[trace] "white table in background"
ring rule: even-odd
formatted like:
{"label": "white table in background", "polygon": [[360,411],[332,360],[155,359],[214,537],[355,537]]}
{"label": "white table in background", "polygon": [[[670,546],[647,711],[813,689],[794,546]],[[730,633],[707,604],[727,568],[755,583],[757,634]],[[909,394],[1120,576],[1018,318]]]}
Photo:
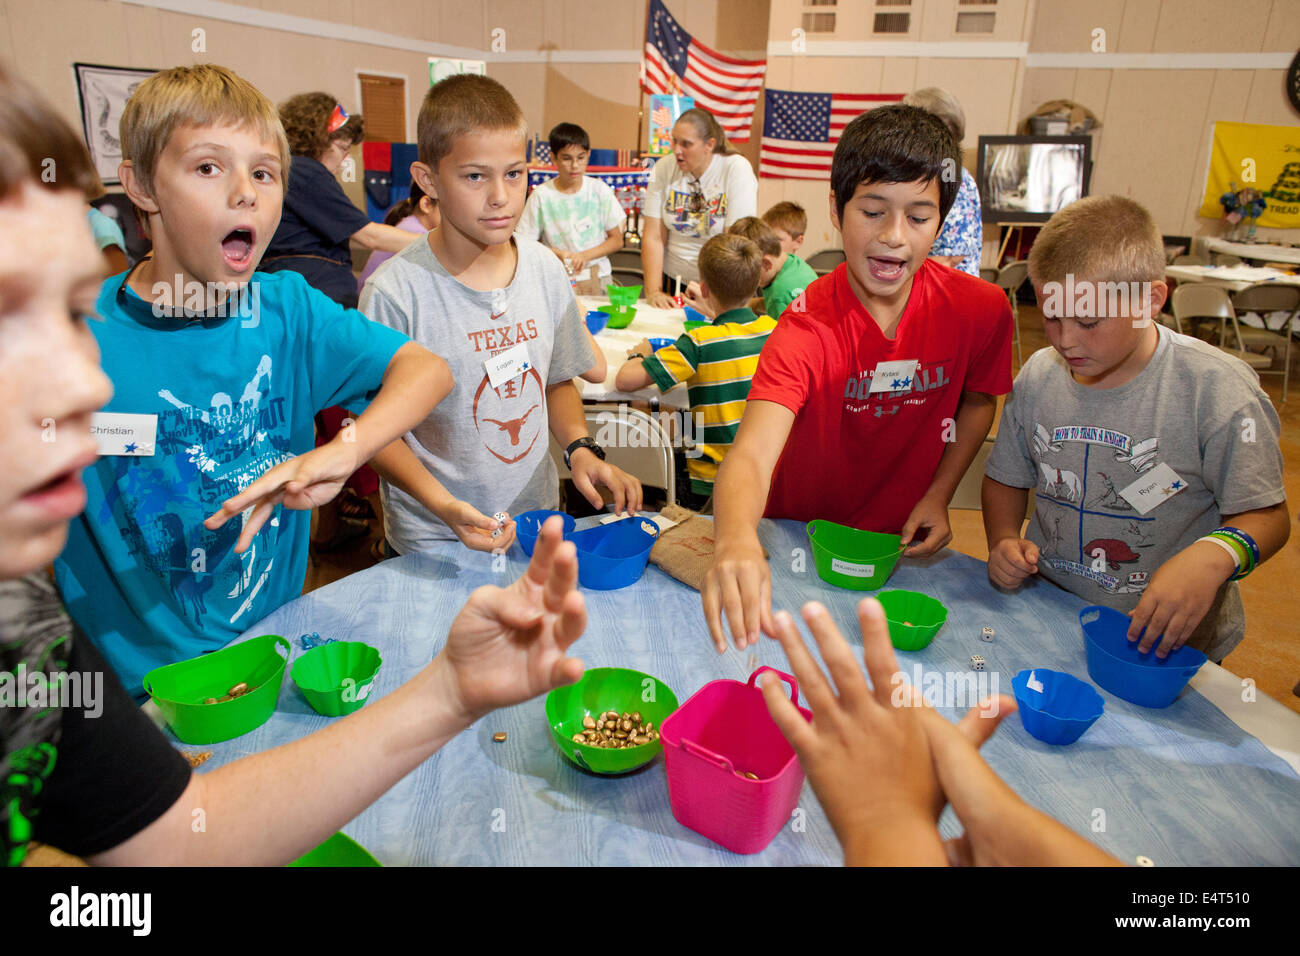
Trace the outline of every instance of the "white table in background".
{"label": "white table in background", "polygon": [[1246,266],[1226,266],[1170,265],[1165,268],[1165,275],[1179,281],[1204,282],[1221,286],[1234,293],[1260,282],[1272,282],[1282,285],[1291,285],[1300,286],[1300,276],[1290,275],[1275,269]]}
{"label": "white table in background", "polygon": [[[684,332],[685,312],[681,309],[663,309],[652,307],[643,298],[636,302],[636,315],[630,325],[623,329],[604,329],[594,337],[606,359],[608,368],[606,380],[601,385],[579,380],[583,401],[658,401],[661,406],[682,409],[690,407],[685,385],[678,385],[663,394],[653,385],[631,392],[618,391],[614,385],[616,374],[628,358],[627,353],[644,338],[665,337],[676,338]],[[608,311],[609,301],[604,297],[578,296],[578,303],[584,314],[590,310]]]}
{"label": "white table in background", "polygon": [[1270,262],[1282,262],[1300,264],[1300,249],[1286,246],[1271,244],[1234,242],[1219,238],[1208,238],[1205,244],[1207,249],[1215,253],[1235,255],[1243,259]]}

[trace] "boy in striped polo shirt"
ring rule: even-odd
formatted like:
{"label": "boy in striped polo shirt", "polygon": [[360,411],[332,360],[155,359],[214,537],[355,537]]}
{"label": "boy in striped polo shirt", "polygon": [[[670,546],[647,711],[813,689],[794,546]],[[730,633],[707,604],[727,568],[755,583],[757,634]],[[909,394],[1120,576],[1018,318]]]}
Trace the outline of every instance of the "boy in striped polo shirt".
{"label": "boy in striped polo shirt", "polygon": [[756,243],[739,235],[726,234],[713,237],[700,250],[701,297],[716,317],[711,324],[685,332],[672,344],[654,352],[647,339],[641,342],[616,376],[615,387],[621,391],[632,391],[653,384],[664,393],[679,383],[686,383],[692,413],[703,428],[697,439],[698,456],[688,458],[689,491],[679,494],[680,504],[697,509],[710,499],[717,470],[736,435],[760,352],[776,322],[766,315],[759,317],[748,306],[757,289],[764,257]]}

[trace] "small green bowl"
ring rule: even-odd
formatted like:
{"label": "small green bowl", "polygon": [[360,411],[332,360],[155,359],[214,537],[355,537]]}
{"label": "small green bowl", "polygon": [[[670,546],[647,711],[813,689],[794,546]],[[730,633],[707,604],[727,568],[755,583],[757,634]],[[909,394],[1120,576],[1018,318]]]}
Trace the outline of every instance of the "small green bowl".
{"label": "small green bowl", "polygon": [[923,593],[905,590],[891,590],[882,592],[876,596],[884,608],[892,644],[897,650],[916,651],[928,646],[946,621],[949,612],[945,605],[936,599]]}
{"label": "small green bowl", "polygon": [[[195,658],[153,669],[143,678],[143,686],[155,702],[168,725],[179,740],[187,744],[200,745],[221,742],[249,732],[267,721],[274,711],[290,649],[289,642],[281,635],[263,635]],[[247,693],[226,702],[206,704],[205,699],[223,697],[237,683],[246,683],[250,689]]]}
{"label": "small green bowl", "polygon": [[819,576],[826,582],[839,587],[855,590],[875,590],[885,584],[903,551],[900,535],[865,531],[819,519],[808,523],[807,530]]}
{"label": "small green bowl", "polygon": [[710,325],[711,323],[703,321],[695,321],[693,320],[684,322],[684,327],[686,331],[690,331],[694,329]]}
{"label": "small green bowl", "polygon": [[545,706],[547,721],[557,747],[564,756],[581,768],[599,774],[622,774],[647,764],[663,750],[662,743],[657,740],[639,747],[617,750],[600,748],[574,741],[572,737],[583,730],[582,719],[613,709],[622,712],[640,711],[643,720],[652,721],[656,730],[661,727],[664,719],[677,709],[678,701],[672,690],[656,678],[635,670],[620,668],[595,668],[587,671],[578,682],[553,689],[547,696]]}
{"label": "small green bowl", "polygon": [[621,308],[634,305],[640,296],[643,286],[639,285],[633,286],[622,286],[608,283],[605,288],[612,305]]}
{"label": "small green bowl", "polygon": [[288,864],[289,867],[360,867],[369,868],[382,867],[381,863],[371,854],[356,842],[341,832],[332,836],[315,848],[296,860]]}
{"label": "small green bowl", "polygon": [[344,716],[361,708],[369,698],[375,678],[382,664],[382,659],[377,649],[362,642],[332,642],[309,650],[295,661],[291,670],[291,677],[311,706],[320,714],[331,717]]}
{"label": "small green bowl", "polygon": [[633,320],[638,310],[633,307],[619,307],[611,305],[607,309],[609,317],[606,327],[612,329],[619,329],[626,328]]}

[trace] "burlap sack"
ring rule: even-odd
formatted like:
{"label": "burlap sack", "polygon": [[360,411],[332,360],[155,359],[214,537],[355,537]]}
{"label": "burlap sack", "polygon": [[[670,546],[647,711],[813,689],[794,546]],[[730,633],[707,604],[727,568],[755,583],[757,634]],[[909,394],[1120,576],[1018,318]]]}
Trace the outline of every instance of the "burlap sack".
{"label": "burlap sack", "polygon": [[680,523],[661,533],[650,553],[650,561],[674,578],[698,591],[702,590],[704,579],[713,561],[715,546],[713,520],[701,516],[690,510],[677,505],[669,505],[660,514]]}

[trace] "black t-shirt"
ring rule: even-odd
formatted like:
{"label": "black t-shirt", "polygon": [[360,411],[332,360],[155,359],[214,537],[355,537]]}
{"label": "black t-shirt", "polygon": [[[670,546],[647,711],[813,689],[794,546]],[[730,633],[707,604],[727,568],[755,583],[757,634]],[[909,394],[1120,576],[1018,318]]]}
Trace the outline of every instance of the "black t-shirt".
{"label": "black t-shirt", "polygon": [[77,631],[70,652],[68,671],[103,675],[102,696],[103,711],[96,717],[86,717],[84,708],[64,708],[55,766],[38,801],[38,811],[33,821],[33,838],[81,857],[106,851],[126,841],[155,821],[175,803],[189,783],[193,769],[128,694],[91,642]]}
{"label": "black t-shirt", "polygon": [[285,197],[279,226],[263,258],[260,268],[268,273],[289,268],[303,275],[310,285],[348,307],[355,307],[357,300],[356,280],[353,275],[349,238],[371,222],[366,214],[349,200],[338,182],[322,163],[309,157],[298,155],[292,157],[288,191]]}

